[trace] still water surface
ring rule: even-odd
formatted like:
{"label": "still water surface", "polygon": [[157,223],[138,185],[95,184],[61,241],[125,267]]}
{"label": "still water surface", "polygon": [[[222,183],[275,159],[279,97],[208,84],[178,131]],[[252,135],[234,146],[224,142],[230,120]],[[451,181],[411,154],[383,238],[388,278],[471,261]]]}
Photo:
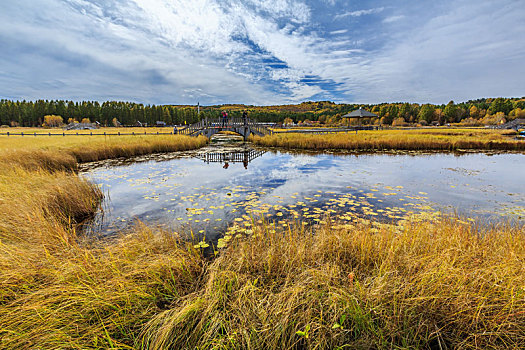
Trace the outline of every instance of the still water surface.
{"label": "still water surface", "polygon": [[522,221],[525,217],[525,188],[523,178],[525,171],[525,154],[421,154],[417,155],[367,154],[354,155],[318,154],[314,155],[269,151],[222,136],[214,139],[210,146],[197,151],[132,159],[124,161],[109,161],[89,164],[84,171],[85,176],[101,186],[107,196],[104,213],[97,219],[97,230],[110,234],[125,229],[139,220],[152,225],[158,225],[175,230],[190,226],[195,233],[205,234],[208,239],[215,239],[234,223],[263,215],[277,221],[295,218],[313,223],[321,221],[327,214],[371,218],[392,222],[411,212],[434,211],[450,212],[471,217],[480,217],[486,221],[505,219]]}

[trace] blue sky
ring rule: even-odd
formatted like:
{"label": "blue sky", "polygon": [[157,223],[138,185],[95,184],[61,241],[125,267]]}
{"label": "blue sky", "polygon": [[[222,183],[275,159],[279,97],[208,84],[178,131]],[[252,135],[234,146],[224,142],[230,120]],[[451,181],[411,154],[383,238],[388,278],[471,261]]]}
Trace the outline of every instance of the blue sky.
{"label": "blue sky", "polygon": [[445,103],[450,100],[463,101],[471,98],[525,95],[525,0],[386,1],[319,0],[311,1],[272,0],[3,0],[0,11],[0,98],[16,99],[124,100],[152,104],[206,104],[239,103],[265,105],[317,100],[364,103],[396,102]]}

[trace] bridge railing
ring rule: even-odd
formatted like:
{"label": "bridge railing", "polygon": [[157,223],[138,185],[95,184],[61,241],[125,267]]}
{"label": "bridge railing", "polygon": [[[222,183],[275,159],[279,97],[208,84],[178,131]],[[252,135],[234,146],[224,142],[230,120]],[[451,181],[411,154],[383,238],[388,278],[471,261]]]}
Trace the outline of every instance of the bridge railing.
{"label": "bridge railing", "polygon": [[273,131],[269,129],[262,125],[256,123],[252,123],[251,122],[250,127],[253,133],[254,130],[255,132],[260,134],[260,136],[272,135],[273,133]]}
{"label": "bridge railing", "polygon": [[203,119],[202,121],[189,125],[177,131],[178,134],[189,135],[193,134],[194,132],[202,130],[204,128],[204,124],[205,122]]}
{"label": "bridge railing", "polygon": [[272,131],[265,127],[248,118],[222,118],[204,119],[196,123],[189,125],[182,129],[178,130],[179,134],[187,135],[191,135],[205,129],[214,128],[224,128],[249,127],[254,133],[262,135],[268,135],[272,134]]}

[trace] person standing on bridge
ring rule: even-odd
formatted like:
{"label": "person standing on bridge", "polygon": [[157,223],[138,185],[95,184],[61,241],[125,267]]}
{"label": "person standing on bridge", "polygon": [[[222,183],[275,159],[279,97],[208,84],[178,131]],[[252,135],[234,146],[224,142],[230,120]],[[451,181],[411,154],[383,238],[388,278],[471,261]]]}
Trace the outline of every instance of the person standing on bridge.
{"label": "person standing on bridge", "polygon": [[222,127],[225,127],[227,123],[228,115],[226,111],[223,111],[222,114]]}

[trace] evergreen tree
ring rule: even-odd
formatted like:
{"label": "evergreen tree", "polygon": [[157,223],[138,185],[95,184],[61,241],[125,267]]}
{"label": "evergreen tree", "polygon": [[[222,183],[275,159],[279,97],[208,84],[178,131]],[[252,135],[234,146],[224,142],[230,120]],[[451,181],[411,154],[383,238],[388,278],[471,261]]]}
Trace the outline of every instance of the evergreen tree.
{"label": "evergreen tree", "polygon": [[458,110],[456,104],[455,106],[454,101],[450,101],[445,107],[443,111],[443,113],[445,117],[447,122],[455,122],[456,120]]}
{"label": "evergreen tree", "polygon": [[428,123],[432,122],[434,116],[435,108],[435,107],[429,104],[424,104],[420,109],[418,116],[419,122],[424,121]]}
{"label": "evergreen tree", "polygon": [[506,114],[504,115],[508,115],[513,108],[513,105],[511,101],[507,99],[501,98],[498,98],[494,99],[490,106],[488,110],[491,114],[495,114],[499,112]]}

